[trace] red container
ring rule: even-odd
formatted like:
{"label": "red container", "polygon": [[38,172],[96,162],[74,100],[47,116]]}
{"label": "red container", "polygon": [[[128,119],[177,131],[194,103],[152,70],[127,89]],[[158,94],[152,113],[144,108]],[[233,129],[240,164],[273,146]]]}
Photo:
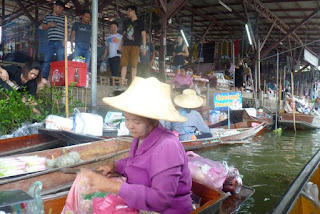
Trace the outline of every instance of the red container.
{"label": "red container", "polygon": [[[69,86],[71,82],[76,82],[76,86],[81,87],[85,87],[86,85],[87,71],[87,64],[82,62],[80,62],[68,61],[68,84]],[[65,84],[65,61],[63,60],[61,61],[51,62],[50,65],[50,81],[51,85],[58,86],[64,86]]]}

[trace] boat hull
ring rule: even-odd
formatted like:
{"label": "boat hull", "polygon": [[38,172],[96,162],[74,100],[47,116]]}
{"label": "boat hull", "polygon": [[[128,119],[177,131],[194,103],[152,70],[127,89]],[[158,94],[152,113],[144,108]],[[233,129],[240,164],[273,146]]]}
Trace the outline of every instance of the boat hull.
{"label": "boat hull", "polygon": [[[254,194],[255,190],[246,186],[242,186],[241,191],[237,194],[233,194],[231,195],[218,190],[212,189],[203,185],[193,181],[192,188],[193,193],[201,198],[201,206],[197,209],[191,212],[191,214],[210,214],[219,212],[221,214],[227,214],[232,213],[239,209],[246,201],[249,198]],[[48,195],[41,197],[43,198],[45,213],[60,214],[64,207],[68,192],[67,191],[59,193]]]}
{"label": "boat hull", "polygon": [[278,203],[272,212],[272,213],[277,214],[287,213],[294,214],[301,214],[320,213],[320,204],[315,203],[315,202],[302,191],[305,186],[308,182],[312,182],[312,183],[317,185],[319,190],[320,184],[320,149],[318,151],[310,160],[304,167],[299,174],[291,184],[289,188]]}
{"label": "boat hull", "polygon": [[[28,155],[37,155],[51,159],[52,157],[56,158],[61,156],[66,152],[77,151],[80,155],[81,161],[78,163],[67,167],[78,168],[95,168],[104,164],[109,161],[113,161],[127,157],[131,142],[130,140],[116,139],[110,139],[108,140],[103,140],[95,142],[48,150],[31,153],[28,153]],[[75,174],[65,174],[60,170],[63,168],[55,168],[29,174],[12,177],[0,178],[0,190],[18,189],[22,189],[27,191],[29,186],[36,181],[41,181],[43,185],[42,194],[48,194],[54,192],[60,191],[71,185],[75,178]]]}
{"label": "boat hull", "polygon": [[[26,191],[30,185],[36,181],[41,181],[43,185],[41,193],[44,203],[45,213],[60,214],[63,208],[69,190],[76,176],[75,174],[66,174],[61,171],[61,168],[28,174],[25,175],[0,179],[0,190],[16,189],[18,188]],[[61,156],[65,150],[65,152],[75,151],[79,153],[83,162],[68,167],[73,169],[86,168],[95,168],[109,162],[128,157],[129,153],[129,148],[131,143],[131,139],[117,139],[104,140],[61,148],[53,149],[31,153],[27,155],[39,155],[48,158]],[[225,193],[206,187],[193,181],[193,187],[192,191],[203,199],[201,207],[193,212],[194,213],[209,214],[220,210],[220,213],[229,213],[238,209],[241,204],[254,193],[254,190],[243,186],[240,193],[230,196]]]}
{"label": "boat hull", "polygon": [[36,134],[24,136],[5,139],[0,139],[0,157],[33,152],[61,147],[91,142],[95,141],[102,140],[102,138],[92,136],[80,135],[65,131],[49,130],[39,128],[39,134]]}
{"label": "boat hull", "polygon": [[250,128],[245,129],[244,128],[242,132],[232,135],[218,138],[214,138],[200,139],[188,141],[183,141],[181,142],[183,145],[186,151],[202,149],[210,148],[221,145],[226,144],[231,144],[227,142],[232,142],[232,144],[248,142],[246,140],[253,137],[263,130],[263,128],[267,125],[264,123],[262,123],[258,125],[258,126]]}
{"label": "boat hull", "polygon": [[[296,128],[299,129],[319,129],[320,127],[320,117],[316,116],[301,114],[296,114],[295,117]],[[286,127],[293,128],[294,126],[293,113],[287,113],[285,114],[281,114],[279,118],[280,125],[281,124],[288,126]]]}
{"label": "boat hull", "polygon": [[[258,117],[250,116],[246,110],[244,109],[240,110],[231,110],[230,113],[230,121],[231,125],[234,124],[251,121],[253,122],[266,123],[266,126],[270,127],[271,126],[274,124],[272,118],[264,117]],[[210,128],[219,128],[223,126],[227,126],[228,124],[228,119],[224,119],[226,120],[219,121],[218,123],[212,124],[209,125]]]}

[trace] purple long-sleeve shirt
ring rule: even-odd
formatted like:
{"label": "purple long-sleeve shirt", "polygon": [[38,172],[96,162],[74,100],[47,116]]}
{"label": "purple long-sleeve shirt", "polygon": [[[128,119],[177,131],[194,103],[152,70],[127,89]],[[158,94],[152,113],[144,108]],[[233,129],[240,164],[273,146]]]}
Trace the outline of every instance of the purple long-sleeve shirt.
{"label": "purple long-sleeve shirt", "polygon": [[138,138],[134,139],[131,145],[129,157],[116,162],[116,170],[127,177],[127,182],[122,184],[119,192],[119,196],[124,199],[129,207],[133,207],[141,210],[154,211],[166,214],[179,214],[190,213],[192,210],[192,203],[190,194],[192,183],[190,172],[188,166],[188,159],[182,145],[174,134],[160,124],[144,139],[138,148]]}

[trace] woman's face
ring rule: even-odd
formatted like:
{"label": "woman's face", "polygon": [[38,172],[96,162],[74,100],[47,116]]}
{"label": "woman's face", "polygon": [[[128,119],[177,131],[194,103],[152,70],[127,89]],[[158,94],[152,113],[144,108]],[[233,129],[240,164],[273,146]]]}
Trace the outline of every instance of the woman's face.
{"label": "woman's face", "polygon": [[152,126],[150,119],[132,114],[128,113],[124,113],[125,119],[125,124],[127,128],[128,128],[130,132],[132,137],[142,139],[146,138],[151,131],[153,130],[154,126],[153,124]]}
{"label": "woman's face", "polygon": [[177,42],[180,43],[184,40],[181,39],[184,39],[180,36],[177,37]]}
{"label": "woman's face", "polygon": [[33,69],[29,71],[28,76],[28,81],[35,79],[38,75],[39,74],[39,70]]}

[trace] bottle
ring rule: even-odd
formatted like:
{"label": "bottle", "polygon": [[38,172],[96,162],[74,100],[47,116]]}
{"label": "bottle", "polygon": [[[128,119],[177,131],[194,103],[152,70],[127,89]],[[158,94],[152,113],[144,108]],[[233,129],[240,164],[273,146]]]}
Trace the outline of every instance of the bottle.
{"label": "bottle", "polygon": [[74,74],[75,80],[73,80],[77,83],[75,84],[79,83],[79,77],[78,68],[76,68],[75,71],[75,76]]}

